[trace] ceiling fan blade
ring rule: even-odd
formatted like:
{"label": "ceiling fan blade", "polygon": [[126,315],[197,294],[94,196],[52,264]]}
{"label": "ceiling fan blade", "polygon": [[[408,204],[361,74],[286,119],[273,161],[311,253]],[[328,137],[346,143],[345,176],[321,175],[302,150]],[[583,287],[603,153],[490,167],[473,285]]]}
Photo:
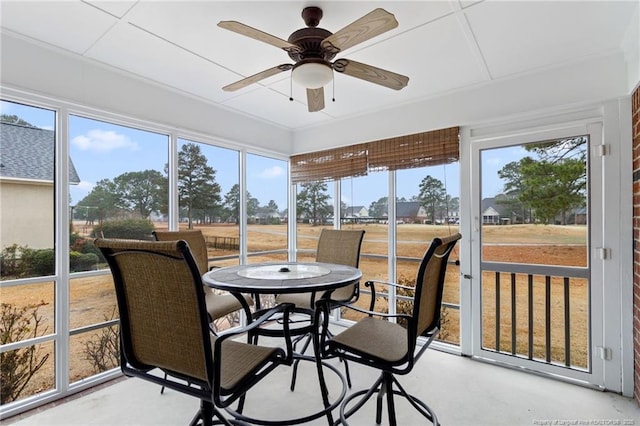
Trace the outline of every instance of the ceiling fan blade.
{"label": "ceiling fan blade", "polygon": [[293,65],[289,64],[282,64],[255,74],[223,87],[222,89],[225,91],[235,91],[262,80],[277,74],[281,72],[289,70],[293,68]]}
{"label": "ceiling fan blade", "polygon": [[236,21],[220,21],[217,26],[237,33],[263,42],[282,49],[288,52],[299,52],[301,48],[285,40],[249,26]]}
{"label": "ceiling fan blade", "polygon": [[308,112],[316,112],[321,110],[325,108],[324,97],[324,91],[322,87],[315,89],[306,89],[307,94]]}
{"label": "ceiling fan blade", "polygon": [[323,40],[321,44],[323,49],[328,52],[337,53],[345,50],[353,46],[390,30],[398,26],[398,23],[394,15],[381,8],[377,8],[371,12],[341,29],[332,35]]}
{"label": "ceiling fan blade", "polygon": [[369,65],[346,59],[338,59],[332,64],[335,71],[376,84],[384,86],[395,90],[399,90],[407,86],[409,79],[409,77],[386,70]]}

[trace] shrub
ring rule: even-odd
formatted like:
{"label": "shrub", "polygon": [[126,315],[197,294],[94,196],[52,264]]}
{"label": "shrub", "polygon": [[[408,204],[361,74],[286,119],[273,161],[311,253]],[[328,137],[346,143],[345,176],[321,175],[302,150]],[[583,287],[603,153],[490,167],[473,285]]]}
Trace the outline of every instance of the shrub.
{"label": "shrub", "polygon": [[[84,350],[85,359],[91,362],[94,372],[98,373],[118,367],[120,359],[119,338],[119,334],[118,325],[112,325],[101,329],[99,334],[95,334],[96,339],[87,341]],[[105,321],[109,321],[114,319],[116,315],[116,309],[115,306],[110,318],[104,317]]]}
{"label": "shrub", "polygon": [[76,272],[94,270],[96,266],[99,261],[99,257],[93,253],[80,253],[76,251],[72,251],[70,254],[70,268],[71,272]]}
{"label": "shrub", "polygon": [[122,220],[106,221],[94,228],[91,235],[94,237],[113,238],[136,239],[141,240],[152,240],[152,232],[155,228],[151,221],[144,219],[126,219]]}
{"label": "shrub", "polygon": [[20,263],[19,248],[17,244],[12,245],[4,248],[0,256],[0,271],[2,271],[2,275],[9,276],[20,276]]}
{"label": "shrub", "polygon": [[37,276],[52,275],[55,273],[55,253],[54,249],[44,249],[36,251],[31,261],[31,267],[30,269],[33,274]]}
{"label": "shrub", "polygon": [[14,244],[4,248],[0,256],[0,270],[3,277],[20,277],[33,275],[31,269],[32,259],[37,250],[31,249],[27,246],[21,246]]}
{"label": "shrub", "polygon": [[[43,367],[51,354],[46,353],[42,356],[40,348],[36,345],[33,345],[0,353],[0,371],[2,387],[0,385],[0,402],[4,404],[16,400],[36,373]],[[1,303],[0,330],[0,344],[4,345],[25,340],[36,337],[43,318],[38,313],[38,308],[46,303],[42,302],[37,305],[29,305],[19,308],[11,304]],[[45,327],[44,334],[47,331]]]}

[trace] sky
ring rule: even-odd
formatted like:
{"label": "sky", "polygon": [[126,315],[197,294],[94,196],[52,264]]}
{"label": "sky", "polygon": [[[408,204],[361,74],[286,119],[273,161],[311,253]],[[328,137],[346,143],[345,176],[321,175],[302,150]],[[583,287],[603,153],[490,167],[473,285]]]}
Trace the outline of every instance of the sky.
{"label": "sky", "polygon": [[[168,136],[160,134],[76,116],[70,116],[69,128],[70,140],[70,155],[81,181],[78,185],[72,185],[70,189],[72,206],[90,193],[96,182],[105,178],[112,179],[125,172],[153,169],[164,173],[164,168],[168,160]],[[268,204],[273,199],[281,211],[287,207],[287,162],[249,153],[247,157],[247,189],[251,196],[257,198],[261,206]],[[434,167],[397,171],[397,196],[408,199],[419,194],[419,183],[428,175],[440,180],[451,197],[459,197],[459,162]],[[373,172],[367,176],[342,180],[342,201],[349,206],[362,206],[369,207],[371,203],[387,196],[388,174],[384,172]],[[483,197],[490,197],[502,192],[503,184],[497,176],[497,171],[509,162],[522,158],[524,151],[520,146],[482,152]],[[231,149],[199,144],[210,165],[216,171],[215,180],[220,185],[222,198],[238,180],[239,152]],[[1,114],[16,115],[37,127],[54,130],[55,116],[53,111],[2,101],[0,107]],[[190,141],[179,140],[179,146]]]}

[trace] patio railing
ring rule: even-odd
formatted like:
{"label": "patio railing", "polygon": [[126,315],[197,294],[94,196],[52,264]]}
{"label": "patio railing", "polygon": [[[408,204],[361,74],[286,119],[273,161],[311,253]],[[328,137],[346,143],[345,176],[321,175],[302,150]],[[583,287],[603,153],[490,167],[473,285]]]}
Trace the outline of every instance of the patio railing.
{"label": "patio railing", "polygon": [[559,364],[570,368],[587,369],[589,361],[589,299],[588,282],[589,268],[506,263],[483,262],[481,266],[482,270],[482,294],[483,348],[550,364]]}

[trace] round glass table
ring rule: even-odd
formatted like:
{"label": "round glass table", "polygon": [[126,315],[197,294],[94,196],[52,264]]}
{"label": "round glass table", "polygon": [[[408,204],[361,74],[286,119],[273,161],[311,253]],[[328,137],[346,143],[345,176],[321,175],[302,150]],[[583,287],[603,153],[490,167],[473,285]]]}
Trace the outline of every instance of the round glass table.
{"label": "round glass table", "polygon": [[[330,297],[331,292],[338,288],[358,283],[363,276],[359,269],[345,265],[314,262],[280,262],[278,263],[262,263],[218,268],[205,273],[202,278],[205,286],[227,291],[235,295],[249,313],[249,307],[241,293],[258,295],[263,294],[309,293],[316,292],[316,299]],[[298,360],[314,361],[316,365],[324,409],[297,419],[275,420],[264,420],[247,417],[236,412],[232,413],[235,418],[254,424],[275,425],[305,423],[326,415],[329,425],[333,424],[332,410],[339,406],[346,393],[346,380],[337,368],[321,361],[314,337],[314,356],[299,354],[293,356]],[[342,381],[342,390],[334,402],[329,401],[328,391],[323,370],[324,366],[334,372]],[[303,312],[310,317],[309,326],[299,328],[289,333],[292,335],[308,333],[317,333],[317,328],[314,322],[314,311],[303,309],[295,312]],[[283,337],[283,331],[278,329],[259,329],[259,335],[274,337]],[[252,318],[258,317],[262,311],[258,308]],[[256,336],[254,342],[258,342]]]}

